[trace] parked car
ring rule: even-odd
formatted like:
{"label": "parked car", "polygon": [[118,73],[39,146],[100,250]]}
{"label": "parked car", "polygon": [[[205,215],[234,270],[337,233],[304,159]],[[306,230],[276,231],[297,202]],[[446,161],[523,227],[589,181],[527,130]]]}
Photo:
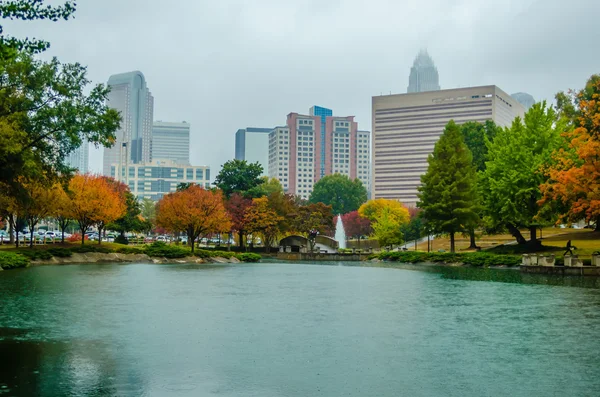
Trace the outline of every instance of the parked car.
{"label": "parked car", "polygon": [[160,242],[165,242],[165,243],[169,242],[169,240],[167,236],[161,235],[162,236],[157,236],[155,241]]}
{"label": "parked car", "polygon": [[48,238],[56,238],[57,236],[54,231],[49,231],[45,233],[45,237]]}
{"label": "parked car", "polygon": [[150,243],[154,241],[154,238],[151,236],[146,236],[145,238],[144,236],[144,241],[148,243]]}

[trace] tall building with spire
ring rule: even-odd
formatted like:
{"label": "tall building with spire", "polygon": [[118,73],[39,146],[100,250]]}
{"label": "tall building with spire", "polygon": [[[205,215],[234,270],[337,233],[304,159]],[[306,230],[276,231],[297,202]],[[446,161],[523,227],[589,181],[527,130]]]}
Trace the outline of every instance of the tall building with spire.
{"label": "tall building with spire", "polygon": [[415,59],[409,76],[409,84],[407,90],[408,93],[424,92],[429,91],[436,91],[440,90],[439,79],[439,75],[432,58],[429,55],[426,50],[421,50]]}
{"label": "tall building with spire", "polygon": [[116,140],[112,148],[104,148],[103,165],[103,175],[111,175],[111,165],[123,163],[133,164],[149,162],[151,159],[154,99],[147,85],[144,75],[139,70],[126,73],[111,75],[108,81],[108,85],[111,89],[107,102],[108,106],[119,111],[122,118],[120,129],[116,131]]}

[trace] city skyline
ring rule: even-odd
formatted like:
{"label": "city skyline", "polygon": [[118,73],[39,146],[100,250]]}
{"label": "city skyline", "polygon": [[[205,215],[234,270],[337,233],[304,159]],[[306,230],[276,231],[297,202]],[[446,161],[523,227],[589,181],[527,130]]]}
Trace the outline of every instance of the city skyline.
{"label": "city skyline", "polygon": [[[578,35],[578,26],[592,25],[600,7],[597,1],[579,1],[564,9],[558,1],[487,2],[469,1],[458,3],[435,1],[425,3],[413,1],[396,3],[378,0],[369,3],[358,0],[328,4],[318,9],[308,0],[275,3],[264,0],[241,5],[227,0],[217,3],[179,2],[172,7],[161,7],[162,2],[133,0],[127,2],[108,0],[101,2],[79,2],[76,19],[57,24],[42,21],[22,24],[6,20],[5,29],[16,35],[45,38],[53,45],[41,58],[56,56],[63,62],[78,61],[87,66],[90,79],[95,83],[105,83],[109,75],[130,70],[142,70],[156,99],[154,120],[186,120],[196,127],[190,136],[191,164],[205,164],[217,169],[230,158],[234,138],[232,132],[245,125],[262,126],[278,125],[280,115],[291,109],[305,109],[316,103],[327,104],[339,114],[354,114],[358,123],[367,127],[371,118],[370,98],[375,95],[405,92],[411,65],[419,48],[427,48],[440,72],[440,86],[447,88],[495,84],[508,92],[527,92],[538,100],[552,100],[555,93],[578,87],[590,75],[599,71],[600,53],[585,50],[595,46],[594,35]],[[90,169],[98,172],[102,164],[102,152],[92,148],[90,152]],[[564,53],[588,53],[587,62],[573,63]],[[147,26],[163,26],[167,20],[180,20],[172,29],[147,30]],[[180,48],[193,48],[199,42],[203,50],[182,57]],[[398,14],[412,16],[400,26],[396,23]],[[327,37],[326,45],[316,49],[314,42]],[[272,20],[287,20],[285,27],[271,24]],[[378,55],[382,49],[386,51],[385,58]]]}

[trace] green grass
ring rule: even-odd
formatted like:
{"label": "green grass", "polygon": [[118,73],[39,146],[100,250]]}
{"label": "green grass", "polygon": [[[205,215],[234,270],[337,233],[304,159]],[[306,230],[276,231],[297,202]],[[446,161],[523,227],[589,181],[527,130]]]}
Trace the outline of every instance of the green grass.
{"label": "green grass", "polygon": [[443,263],[447,264],[452,263],[461,263],[465,265],[476,267],[505,266],[511,267],[521,264],[521,257],[517,255],[501,255],[484,252],[462,253],[449,253],[414,251],[394,251],[390,252],[385,252],[371,255],[370,257],[382,260],[406,263],[417,263],[424,262]]}

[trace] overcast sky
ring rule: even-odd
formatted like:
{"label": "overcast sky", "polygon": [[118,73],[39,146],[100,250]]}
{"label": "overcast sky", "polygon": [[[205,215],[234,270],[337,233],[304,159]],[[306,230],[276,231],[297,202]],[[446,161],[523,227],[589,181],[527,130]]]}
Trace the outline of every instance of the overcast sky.
{"label": "overcast sky", "polygon": [[[94,83],[105,83],[111,74],[141,70],[155,99],[154,120],[191,122],[191,160],[193,165],[211,165],[213,179],[223,163],[234,157],[234,133],[239,128],[283,125],[289,112],[307,113],[311,105],[331,107],[338,116],[355,115],[361,129],[371,130],[371,96],[406,92],[410,67],[420,48],[427,48],[438,67],[441,89],[475,85],[495,84],[508,93],[529,92],[536,100],[551,99],[556,91],[581,87],[592,73],[600,73],[598,20],[600,0],[502,0],[170,0],[79,0],[75,19],[67,22],[28,22],[6,23],[5,33],[47,39],[53,45],[45,56],[56,56],[63,62],[78,62],[88,66],[89,76]],[[91,152],[90,167],[100,172],[102,164],[101,150]]]}

